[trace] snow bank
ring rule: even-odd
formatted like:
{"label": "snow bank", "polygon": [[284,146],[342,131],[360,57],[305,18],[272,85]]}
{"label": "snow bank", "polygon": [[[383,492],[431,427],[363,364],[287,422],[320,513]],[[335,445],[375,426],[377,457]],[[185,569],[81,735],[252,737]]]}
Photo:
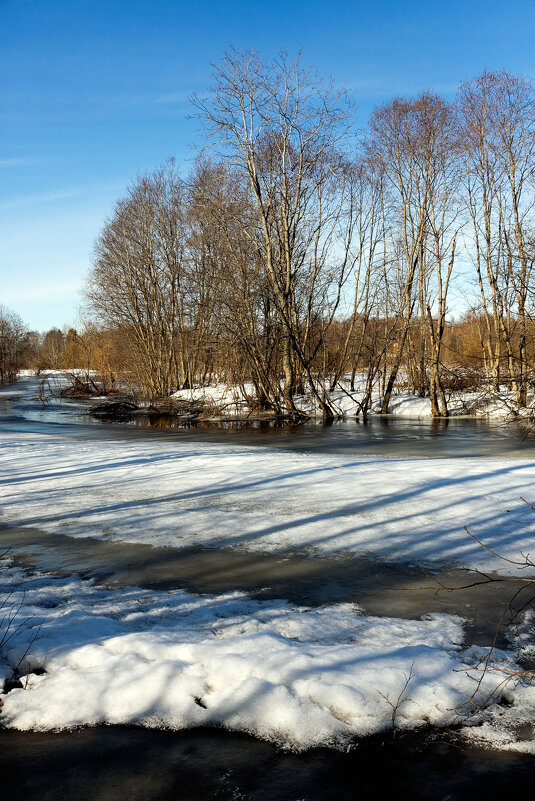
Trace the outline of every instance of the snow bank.
{"label": "snow bank", "polygon": [[[449,414],[460,416],[467,415],[475,415],[501,419],[524,412],[516,407],[512,392],[504,388],[498,393],[489,393],[482,388],[480,391],[455,391],[448,399]],[[187,390],[179,390],[172,396],[184,400],[204,401],[208,407],[219,406],[223,417],[246,416],[250,410],[243,392],[240,388],[218,383],[205,387],[197,387]],[[356,378],[354,391],[350,391],[350,383],[347,379],[340,382],[344,386],[326,394],[335,413],[341,417],[354,417],[361,413],[360,403],[364,397],[366,389],[366,374],[358,374]],[[431,402],[428,397],[421,398],[398,387],[394,389],[389,407],[389,414],[400,417],[414,419],[432,418]],[[294,397],[296,406],[307,414],[321,416],[321,410],[310,393]],[[382,399],[377,383],[372,392],[372,402],[369,411],[369,415],[380,414]],[[254,398],[255,390],[253,385],[244,385],[246,395]],[[534,397],[529,396],[528,406],[533,405]]]}
{"label": "snow bank", "polygon": [[[410,729],[427,724],[445,726],[459,721],[462,704],[474,689],[473,656],[462,650],[462,621],[452,616],[437,613],[416,621],[365,617],[353,605],[341,604],[314,609],[294,608],[283,602],[256,602],[239,593],[218,596],[195,596],[182,591],[155,593],[138,589],[115,591],[97,589],[77,579],[30,578],[23,581],[18,575],[19,588],[13,602],[23,601],[22,617],[31,619],[10,641],[5,657],[11,666],[19,665],[23,686],[4,695],[3,724],[20,729],[60,729],[86,724],[139,724],[177,729],[202,725],[216,725],[251,733],[290,748],[303,749],[318,745],[341,745],[354,736],[364,736],[387,728]],[[482,689],[481,698],[495,687],[491,676]],[[24,655],[35,631],[39,635]],[[530,688],[529,703],[535,702]]]}
{"label": "snow bank", "polygon": [[51,427],[51,434],[4,432],[0,444],[0,488],[3,496],[2,515],[5,522],[76,536],[91,536],[158,545],[187,546],[230,546],[267,551],[306,550],[319,554],[358,553],[395,561],[416,562],[431,560],[441,564],[490,567],[518,574],[514,566],[498,562],[467,535],[464,525],[491,548],[514,560],[521,551],[535,553],[535,513],[519,499],[521,495],[534,502],[535,463],[527,459],[413,458],[360,458],[331,456],[219,444],[141,441],[72,441]]}
{"label": "snow bank", "polygon": [[[483,387],[478,391],[456,391],[449,394],[448,407],[451,416],[463,416],[472,415],[501,420],[511,417],[532,416],[535,395],[529,394],[527,409],[520,409],[515,405],[513,393],[504,386],[497,392],[490,392]],[[170,396],[185,401],[202,401],[209,409],[214,408],[214,418],[243,418],[252,414],[247,399],[255,396],[255,387],[247,382],[243,387],[229,386],[223,383],[215,383],[204,387],[197,386],[190,389],[176,391]],[[354,418],[361,413],[360,403],[364,398],[367,380],[365,374],[357,374],[355,381],[355,391],[350,391],[350,381],[346,379],[341,380],[342,388],[338,387],[327,395],[334,412],[342,418]],[[432,419],[430,398],[421,398],[397,386],[393,392],[389,408],[389,415],[410,419]],[[60,370],[50,369],[40,371],[38,378],[47,385],[49,392],[55,393],[69,385],[73,376],[98,377],[98,371],[83,369]],[[309,392],[295,397],[296,406],[308,415],[321,417],[321,409]],[[372,415],[381,414],[382,397],[376,381],[368,414]],[[32,370],[21,370],[18,379],[37,378]],[[407,380],[400,375],[400,381]]]}

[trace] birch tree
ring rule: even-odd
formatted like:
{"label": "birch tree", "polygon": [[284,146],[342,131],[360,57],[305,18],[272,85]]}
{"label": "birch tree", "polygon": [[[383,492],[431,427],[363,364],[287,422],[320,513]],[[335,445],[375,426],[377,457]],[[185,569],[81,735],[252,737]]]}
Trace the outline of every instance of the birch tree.
{"label": "birch tree", "polygon": [[[290,413],[299,414],[294,401],[303,378],[327,418],[333,415],[324,391],[314,381],[312,363],[321,347],[323,335],[334,319],[348,271],[352,219],[347,164],[343,148],[349,134],[348,125],[352,109],[347,93],[322,80],[313,69],[303,68],[298,57],[294,62],[284,53],[277,59],[263,60],[253,51],[231,51],[214,67],[212,91],[207,99],[194,99],[215,151],[231,171],[247,181],[254,220],[243,224],[242,234],[249,239],[259,257],[260,267],[270,285],[272,298],[282,329],[282,366],[284,378],[284,405]],[[313,338],[314,321],[322,318],[322,331],[319,337]]]}
{"label": "birch tree", "polygon": [[[391,297],[397,297],[397,347],[386,383],[381,410],[387,414],[391,397],[407,347],[412,344],[410,335],[417,327],[420,382],[420,394],[430,391],[434,414],[447,413],[444,394],[441,390],[438,366],[445,321],[447,292],[455,255],[455,229],[451,212],[457,178],[455,167],[455,127],[451,108],[441,97],[427,93],[423,93],[414,99],[399,98],[376,109],[372,116],[369,128],[368,151],[384,174],[387,210],[391,222],[393,262],[389,278],[397,286]],[[434,324],[430,291],[432,280],[438,306],[438,322]],[[428,331],[431,333],[432,357],[427,356]],[[432,380],[428,383],[428,363]]]}
{"label": "birch tree", "polygon": [[527,302],[531,284],[535,254],[533,246],[535,190],[535,94],[532,84],[526,79],[503,72],[485,72],[461,86],[459,105],[465,151],[465,181],[467,202],[473,229],[473,254],[486,324],[485,350],[487,369],[495,391],[499,390],[503,361],[517,404],[526,406],[528,375],[527,346]]}

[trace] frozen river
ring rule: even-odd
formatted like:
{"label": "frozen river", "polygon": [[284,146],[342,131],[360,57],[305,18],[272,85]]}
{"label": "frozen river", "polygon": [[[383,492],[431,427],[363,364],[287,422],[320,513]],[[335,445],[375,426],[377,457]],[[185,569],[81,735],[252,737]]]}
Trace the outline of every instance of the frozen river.
{"label": "frozen river", "polygon": [[[511,586],[505,583],[452,591],[475,580],[474,567],[492,577],[504,566],[465,534],[464,525],[509,559],[535,544],[535,516],[519,497],[533,500],[535,441],[522,429],[467,419],[439,423],[393,419],[280,428],[259,425],[179,428],[93,421],[84,403],[39,403],[34,380],[0,390],[1,491],[3,498],[0,550],[9,549],[16,575],[25,576],[28,612],[41,626],[26,673],[26,685],[6,694],[1,756],[5,788],[36,792],[39,797],[113,798],[118,775],[132,798],[175,798],[177,785],[188,786],[188,799],[317,799],[374,798],[386,789],[406,798],[474,798],[474,787],[506,793],[514,775],[527,785],[534,775],[531,751],[532,694],[518,695],[509,724],[500,729],[500,713],[480,722],[486,746],[494,745],[494,732],[518,753],[482,750],[478,740],[454,742],[453,729],[466,724],[454,712],[473,680],[479,649],[489,645]],[[403,738],[381,733],[392,716],[391,700],[397,698],[409,673],[411,683],[395,719]],[[73,727],[88,723],[94,727],[66,734],[18,732],[14,729]],[[181,733],[94,725],[102,722],[191,729]],[[511,643],[502,635],[503,660],[512,659]],[[396,785],[384,773],[385,764],[400,774]],[[59,770],[63,758],[78,767],[69,773]],[[22,774],[25,760],[35,766],[33,778]],[[355,773],[361,776],[362,795],[354,787]],[[310,749],[301,755],[280,748]],[[250,738],[247,731],[276,745]],[[517,567],[504,565],[511,578]]]}

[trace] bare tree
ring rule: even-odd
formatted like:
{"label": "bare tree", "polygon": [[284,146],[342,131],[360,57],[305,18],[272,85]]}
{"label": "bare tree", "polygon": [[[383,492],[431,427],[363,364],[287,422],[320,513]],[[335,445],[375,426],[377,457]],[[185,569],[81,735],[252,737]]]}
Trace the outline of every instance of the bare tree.
{"label": "bare tree", "polygon": [[39,369],[59,369],[63,366],[62,362],[66,344],[65,339],[65,333],[60,329],[56,327],[50,329],[43,335],[40,349],[39,360]]}
{"label": "bare tree", "polygon": [[152,397],[165,395],[185,379],[181,355],[184,345],[182,340],[189,323],[186,299],[185,258],[186,239],[183,184],[177,175],[173,162],[151,174],[142,177],[130,188],[127,198],[118,202],[112,217],[106,224],[96,244],[94,265],[86,287],[86,298],[90,308],[109,328],[119,326],[130,333],[137,355],[136,365],[141,383]]}
{"label": "bare tree", "polygon": [[[397,287],[390,297],[396,300],[395,315],[398,321],[397,347],[384,392],[382,412],[387,413],[392,393],[407,348],[412,346],[410,335],[415,329],[413,322],[415,317],[419,334],[418,349],[420,385],[419,390],[423,395],[429,385],[427,366],[431,360],[433,413],[439,414],[438,397],[441,403],[443,415],[447,413],[444,394],[440,389],[439,363],[446,309],[446,298],[455,252],[455,229],[450,211],[455,189],[455,135],[453,114],[448,104],[437,95],[424,93],[413,99],[399,98],[375,110],[369,125],[368,154],[384,173],[389,217],[392,221],[392,265],[389,278]],[[430,299],[430,281],[434,281],[438,310],[438,322],[434,324]],[[432,359],[427,358],[428,330],[432,341]],[[445,253],[449,250],[449,258],[444,266]],[[419,315],[415,315],[415,307],[419,309]]]}
{"label": "bare tree", "polygon": [[526,79],[503,72],[486,72],[461,86],[459,103],[466,160],[466,194],[473,227],[473,254],[486,323],[485,347],[489,372],[495,390],[499,391],[501,362],[505,358],[507,371],[516,401],[520,406],[526,406],[528,373],[527,352],[527,313],[526,306],[535,256],[533,245],[535,189],[535,96],[533,87]]}
{"label": "bare tree", "polygon": [[[254,51],[226,52],[221,63],[214,68],[214,86],[209,99],[193,98],[217,152],[234,175],[247,181],[253,219],[242,222],[242,235],[250,241],[259,258],[261,268],[270,285],[272,298],[282,329],[282,367],[284,375],[284,403],[289,412],[298,413],[294,400],[303,376],[326,417],[333,415],[322,389],[317,386],[312,373],[312,363],[321,347],[322,337],[333,319],[340,302],[342,288],[347,277],[352,220],[347,161],[341,152],[348,130],[351,106],[347,93],[323,82],[313,70],[302,68],[299,58],[292,62],[284,52],[278,59],[262,60]],[[321,337],[313,336],[314,321],[322,317]]]}
{"label": "bare tree", "polygon": [[211,266],[207,280],[211,285],[212,335],[217,352],[219,373],[227,382],[241,387],[244,395],[251,394],[246,390],[247,381],[254,385],[254,402],[262,409],[281,411],[280,384],[276,379],[279,351],[281,326],[276,317],[270,284],[263,270],[258,250],[253,246],[255,231],[247,231],[247,225],[256,226],[256,219],[250,208],[250,193],[247,183],[240,177],[229,173],[225,164],[203,160],[196,170],[191,183],[191,213],[198,226],[199,234],[209,251]]}
{"label": "bare tree", "polygon": [[352,175],[353,230],[351,243],[350,278],[353,282],[353,292],[351,314],[347,321],[344,336],[340,339],[334,355],[334,367],[329,390],[334,390],[340,378],[351,364],[351,391],[355,392],[355,376],[363,359],[368,373],[367,390],[360,402],[360,410],[365,416],[371,402],[373,382],[383,354],[380,347],[369,348],[369,323],[380,302],[381,283],[384,277],[386,232],[385,227],[383,173],[371,162],[363,157],[354,167]]}

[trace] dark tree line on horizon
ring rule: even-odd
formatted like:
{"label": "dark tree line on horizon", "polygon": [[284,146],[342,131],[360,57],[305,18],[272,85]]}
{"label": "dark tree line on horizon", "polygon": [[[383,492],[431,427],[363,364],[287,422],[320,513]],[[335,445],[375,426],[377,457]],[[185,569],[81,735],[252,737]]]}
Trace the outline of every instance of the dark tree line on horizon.
{"label": "dark tree line on horizon", "polygon": [[0,304],[0,384],[16,381],[19,370],[23,367],[33,351],[32,338],[22,320],[16,313]]}

